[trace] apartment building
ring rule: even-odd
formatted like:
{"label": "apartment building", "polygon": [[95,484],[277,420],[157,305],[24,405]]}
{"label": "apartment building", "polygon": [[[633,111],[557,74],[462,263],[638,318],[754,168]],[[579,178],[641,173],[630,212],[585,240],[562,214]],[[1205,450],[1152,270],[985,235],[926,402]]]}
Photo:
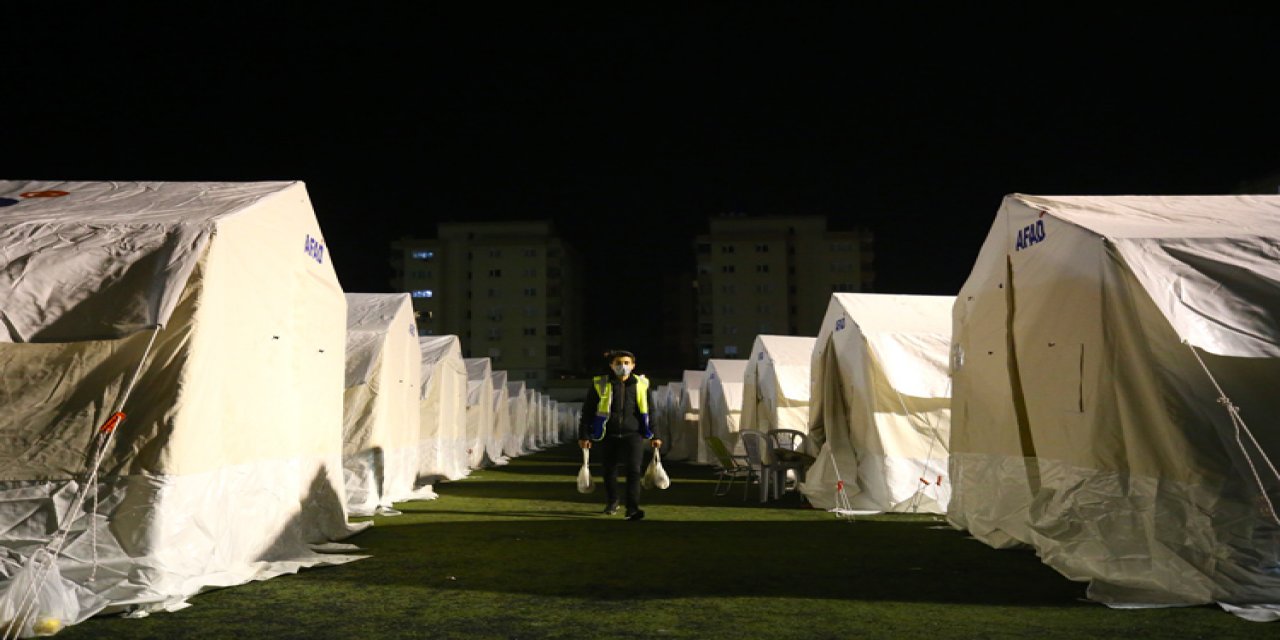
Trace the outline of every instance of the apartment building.
{"label": "apartment building", "polygon": [[558,235],[549,221],[439,224],[436,239],[402,239],[393,244],[394,289],[410,292],[418,318],[418,326],[424,335],[458,334],[467,357],[491,357],[494,368],[508,371],[509,378],[541,388],[558,372],[580,369],[582,360],[580,258]]}
{"label": "apartment building", "polygon": [[700,365],[710,358],[746,358],[757,334],[816,335],[832,292],[872,291],[874,282],[872,234],[868,230],[830,231],[825,216],[787,217],[754,217],[727,215],[709,219],[709,233],[697,236],[695,243],[697,266],[697,354]]}

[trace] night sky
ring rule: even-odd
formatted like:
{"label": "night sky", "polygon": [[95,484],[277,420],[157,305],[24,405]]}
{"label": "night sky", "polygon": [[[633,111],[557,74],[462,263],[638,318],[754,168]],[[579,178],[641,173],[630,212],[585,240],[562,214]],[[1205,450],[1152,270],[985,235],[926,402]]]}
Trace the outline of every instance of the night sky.
{"label": "night sky", "polygon": [[388,242],[403,235],[429,235],[440,221],[550,219],[581,249],[589,264],[589,350],[625,344],[642,351],[657,342],[651,319],[662,296],[636,296],[664,272],[692,269],[692,238],[714,214],[827,215],[838,227],[865,226],[876,232],[878,292],[954,294],[964,280],[1003,194],[1222,194],[1280,170],[1280,113],[1274,100],[1280,69],[1277,22],[1271,15],[1145,14],[1059,4],[1061,12],[940,12],[934,3],[897,3],[901,12],[868,12],[833,3],[710,3],[628,12],[585,4],[513,11],[505,5],[400,10],[359,8],[321,13],[300,2],[287,8],[232,10],[223,5],[126,14],[59,11],[53,4],[8,12],[0,46],[8,79],[0,103],[4,147],[0,175],[7,179],[233,180],[301,179],[308,185],[343,286],[350,291],[389,291]]}

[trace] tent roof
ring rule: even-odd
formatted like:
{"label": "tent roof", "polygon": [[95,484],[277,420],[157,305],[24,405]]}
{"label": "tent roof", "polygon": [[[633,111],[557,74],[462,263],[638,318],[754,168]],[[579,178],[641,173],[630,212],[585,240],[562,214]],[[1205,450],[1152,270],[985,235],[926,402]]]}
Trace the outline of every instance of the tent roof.
{"label": "tent roof", "polygon": [[[0,306],[6,321],[0,324],[0,342],[43,342],[118,338],[167,322],[196,264],[204,254],[219,221],[239,213],[272,196],[296,189],[310,214],[310,206],[301,182],[209,183],[16,181],[0,181]],[[303,238],[298,238],[298,256],[303,256]]]}
{"label": "tent roof", "polygon": [[409,330],[413,330],[412,323],[413,314],[411,299],[408,293],[384,294],[346,293],[347,303],[346,387],[350,388],[367,382],[371,379],[388,334],[397,315],[410,320]]}
{"label": "tent roof", "polygon": [[1006,197],[1000,214],[1027,220],[1036,210],[1106,238],[1181,338],[1192,345],[1219,355],[1242,357],[1280,357],[1280,251],[1280,195],[1194,196],[1031,196],[1018,194]]}
{"label": "tent roof", "polygon": [[955,300],[955,296],[938,296],[858,293],[833,293],[831,300],[842,307],[864,334],[881,333],[902,334],[921,333],[950,335],[952,327],[952,317],[951,310]]}
{"label": "tent roof", "polygon": [[748,360],[743,359],[739,360],[721,359],[710,359],[708,362],[706,372],[708,380],[714,375],[723,382],[742,382],[745,377],[745,372]]}
{"label": "tent roof", "polygon": [[751,360],[759,361],[766,358],[780,365],[797,364],[808,366],[816,339],[812,337],[806,337],[771,335],[758,335],[752,350]]}
{"label": "tent roof", "polygon": [[812,355],[817,338],[806,337],[767,335],[759,335],[756,339],[749,362],[751,367],[757,367],[768,362],[775,372],[775,378],[780,392],[787,398],[808,401],[810,394],[810,371]]}
{"label": "tent roof", "polygon": [[874,354],[881,371],[893,387],[901,393],[919,397],[950,397],[949,361],[954,297],[855,293],[834,293],[820,333],[824,344],[838,332],[849,329],[842,322],[846,317],[859,331]]}
{"label": "tent roof", "polygon": [[1005,197],[1057,217],[1109,238],[1150,238],[1193,237],[1216,238],[1259,236],[1280,237],[1280,195],[1158,196],[1039,196],[1014,194]]}

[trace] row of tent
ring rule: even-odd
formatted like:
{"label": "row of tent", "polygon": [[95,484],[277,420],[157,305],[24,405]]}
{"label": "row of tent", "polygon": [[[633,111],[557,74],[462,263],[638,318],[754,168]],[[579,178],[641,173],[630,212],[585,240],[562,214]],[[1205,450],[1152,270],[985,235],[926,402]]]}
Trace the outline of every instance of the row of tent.
{"label": "row of tent", "polygon": [[464,358],[458,336],[419,336],[409,294],[347,294],[347,330],[343,430],[343,456],[348,515],[395,514],[392,503],[436,497],[430,483],[433,479],[458,480],[475,468],[507,464],[510,459],[545,448],[572,437],[580,403],[560,403],[519,381],[509,381],[507,371],[493,370],[490,358]]}
{"label": "row of tent", "polygon": [[175,610],[198,591],[356,559],[340,541],[368,524],[351,524],[347,516],[389,512],[392,502],[432,497],[430,482],[463,478],[469,471],[572,438],[578,409],[556,402],[495,370],[488,359],[464,359],[456,336],[418,337],[408,295],[346,295],[340,287],[305,187],[299,182],[220,183],[0,182],[0,477],[0,628],[28,637],[44,619],[71,625],[99,612]]}
{"label": "row of tent", "polygon": [[671,443],[669,458],[711,463],[704,438],[713,434],[731,444],[742,429],[790,428],[807,432],[817,457],[801,489],[816,506],[835,506],[840,478],[854,510],[943,512],[953,526],[996,548],[1025,546],[1066,577],[1087,582],[1089,598],[1118,607],[1215,604],[1250,620],[1280,620],[1280,427],[1280,196],[1184,196],[1046,197],[1011,195],[1004,199],[967,280],[956,297],[834,294],[817,338],[759,336],[747,361],[717,360],[657,390],[655,412]]}

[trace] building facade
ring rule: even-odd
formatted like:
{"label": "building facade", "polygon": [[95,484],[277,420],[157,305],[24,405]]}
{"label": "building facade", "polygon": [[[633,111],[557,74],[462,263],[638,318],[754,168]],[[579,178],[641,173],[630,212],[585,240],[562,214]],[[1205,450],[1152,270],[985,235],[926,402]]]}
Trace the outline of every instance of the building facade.
{"label": "building facade", "polygon": [[466,357],[491,357],[495,369],[507,370],[510,380],[522,380],[541,389],[557,373],[581,368],[582,314],[579,256],[556,234],[550,221],[536,222],[442,223],[435,239],[404,239],[393,243],[393,288],[411,293],[420,331],[425,335],[458,334]]}
{"label": "building facade", "polygon": [[700,366],[710,358],[747,358],[757,334],[816,336],[832,292],[873,291],[873,235],[867,230],[830,231],[825,217],[749,217],[734,215],[711,218],[708,233],[696,237],[697,279],[697,353]]}

